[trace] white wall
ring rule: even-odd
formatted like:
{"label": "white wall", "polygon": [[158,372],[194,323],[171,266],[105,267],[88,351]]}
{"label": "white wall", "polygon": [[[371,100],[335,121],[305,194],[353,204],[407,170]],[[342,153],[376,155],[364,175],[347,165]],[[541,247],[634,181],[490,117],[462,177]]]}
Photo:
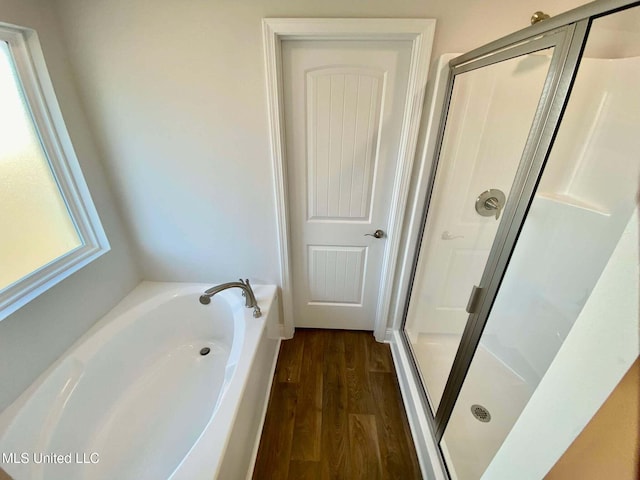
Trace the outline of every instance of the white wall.
{"label": "white wall", "polygon": [[0,0],[0,21],[30,27],[37,30],[55,91],[80,163],[97,209],[110,242],[112,250],[90,265],[65,280],[15,313],[0,322],[0,411],[13,401],[23,390],[97,320],[137,284],[141,278],[133,256],[127,245],[127,235],[120,220],[89,131],[87,122],[76,94],[74,80],[71,74],[55,16],[47,0]]}
{"label": "white wall", "polygon": [[278,282],[275,215],[267,123],[265,79],[262,54],[261,17],[422,17],[438,19],[433,60],[444,52],[465,51],[528,25],[531,14],[539,8],[556,14],[585,2],[578,0],[545,0],[473,2],[469,0],[403,0],[391,2],[384,0],[230,0],[181,2],[176,0],[56,0],[56,4],[87,109],[141,258],[144,277],[150,280],[227,281],[243,275],[264,282]]}

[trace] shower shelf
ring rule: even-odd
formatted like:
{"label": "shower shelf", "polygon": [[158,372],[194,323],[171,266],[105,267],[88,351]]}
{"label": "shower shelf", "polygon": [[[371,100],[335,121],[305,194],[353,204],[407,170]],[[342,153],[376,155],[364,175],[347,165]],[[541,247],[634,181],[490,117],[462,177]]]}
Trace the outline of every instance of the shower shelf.
{"label": "shower shelf", "polygon": [[590,203],[570,195],[547,192],[541,192],[536,194],[536,197],[543,198],[561,204],[570,206],[608,217],[611,215],[610,211],[592,203]]}

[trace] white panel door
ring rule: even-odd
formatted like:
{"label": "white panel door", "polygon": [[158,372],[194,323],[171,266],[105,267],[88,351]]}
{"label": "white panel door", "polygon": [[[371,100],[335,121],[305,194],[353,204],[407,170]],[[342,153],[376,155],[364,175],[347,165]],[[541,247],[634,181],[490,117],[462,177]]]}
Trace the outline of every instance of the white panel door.
{"label": "white panel door", "polygon": [[379,294],[381,267],[388,237],[365,236],[379,229],[386,233],[409,71],[411,43],[402,41],[318,41],[283,41],[283,86],[293,289],[294,319],[296,327],[309,327],[373,330]]}

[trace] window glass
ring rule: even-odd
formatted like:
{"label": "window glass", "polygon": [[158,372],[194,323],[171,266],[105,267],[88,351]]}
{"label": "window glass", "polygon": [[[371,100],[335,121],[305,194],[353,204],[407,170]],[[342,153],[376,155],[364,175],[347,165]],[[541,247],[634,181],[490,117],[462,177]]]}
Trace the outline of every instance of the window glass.
{"label": "window glass", "polygon": [[82,245],[82,241],[72,220],[43,148],[27,102],[7,43],[0,41],[0,232],[0,291],[43,266]]}

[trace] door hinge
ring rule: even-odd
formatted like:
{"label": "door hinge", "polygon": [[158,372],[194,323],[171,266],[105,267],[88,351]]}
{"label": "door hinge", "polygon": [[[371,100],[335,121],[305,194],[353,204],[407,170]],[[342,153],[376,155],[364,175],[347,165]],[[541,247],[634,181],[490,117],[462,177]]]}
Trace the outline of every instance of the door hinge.
{"label": "door hinge", "polygon": [[466,308],[467,313],[471,314],[475,313],[478,306],[479,301],[483,288],[474,285],[471,292]]}

